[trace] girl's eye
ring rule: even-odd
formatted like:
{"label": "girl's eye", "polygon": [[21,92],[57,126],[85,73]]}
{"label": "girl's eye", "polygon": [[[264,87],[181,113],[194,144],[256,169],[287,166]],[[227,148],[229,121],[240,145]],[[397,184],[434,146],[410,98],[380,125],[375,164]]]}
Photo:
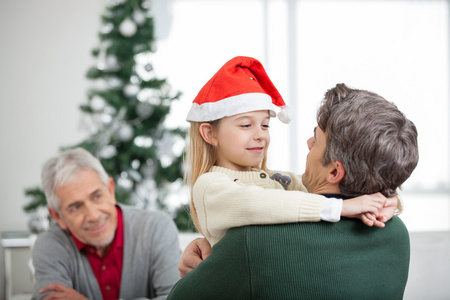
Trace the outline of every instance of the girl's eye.
{"label": "girl's eye", "polygon": [[267,128],[267,129],[271,127],[267,124],[268,125],[262,125],[263,128]]}
{"label": "girl's eye", "polygon": [[247,128],[251,127],[251,124],[244,124],[242,125],[241,126],[241,127],[246,128]]}

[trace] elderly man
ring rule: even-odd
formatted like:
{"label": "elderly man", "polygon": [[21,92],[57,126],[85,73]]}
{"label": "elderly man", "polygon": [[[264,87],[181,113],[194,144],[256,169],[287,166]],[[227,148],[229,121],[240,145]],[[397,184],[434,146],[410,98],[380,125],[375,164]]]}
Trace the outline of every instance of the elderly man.
{"label": "elderly man", "polygon": [[[356,219],[343,218],[340,222],[334,223],[321,222],[239,227],[229,230],[223,239],[215,245],[209,256],[175,285],[168,299],[402,299],[408,275],[409,261],[409,237],[406,227],[396,215],[382,228],[368,227]],[[358,195],[380,192],[386,196],[393,196],[402,183],[410,176],[418,161],[417,129],[394,105],[378,95],[367,91],[351,89],[341,83],[327,92],[317,115],[318,126],[315,130],[314,137],[308,140],[309,153],[305,172],[302,179],[309,191],[331,197],[349,198]],[[207,256],[209,250],[203,239],[189,246],[180,264],[180,272],[184,273],[194,260]]]}
{"label": "elderly man", "polygon": [[35,270],[36,282],[32,299],[165,299],[173,285],[179,278],[177,267],[181,252],[178,241],[178,232],[172,220],[166,215],[160,212],[149,212],[116,204],[113,179],[108,176],[98,160],[85,150],[78,148],[66,151],[50,159],[45,165],[42,172],[42,184],[47,199],[49,213],[56,223],[50,230],[41,234],[34,245],[32,257]]}

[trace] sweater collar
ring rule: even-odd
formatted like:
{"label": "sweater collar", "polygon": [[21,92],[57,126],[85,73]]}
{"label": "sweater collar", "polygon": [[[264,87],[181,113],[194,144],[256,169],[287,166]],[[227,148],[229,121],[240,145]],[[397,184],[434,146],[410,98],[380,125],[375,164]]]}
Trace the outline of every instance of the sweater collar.
{"label": "sweater collar", "polygon": [[327,198],[336,198],[346,200],[350,198],[348,197],[344,197],[344,196],[340,194],[335,194],[331,193],[329,194],[321,194],[321,195],[326,197]]}
{"label": "sweater collar", "polygon": [[[261,177],[260,173],[261,174],[266,174],[267,178],[271,177],[267,173],[262,170],[255,168],[254,168],[250,171],[238,171],[222,167],[216,166],[214,166],[208,171],[213,172],[220,172],[225,174],[231,178],[234,179],[250,179],[248,180],[256,179],[260,179]],[[326,194],[320,194],[328,198],[336,198],[345,200],[350,198],[348,197],[344,197],[343,195],[339,194],[329,193],[331,194],[324,193]]]}
{"label": "sweater collar", "polygon": [[270,177],[267,173],[262,170],[254,168],[250,171],[238,171],[222,167],[216,166],[214,166],[208,171],[213,172],[218,172],[226,174],[229,177],[233,179],[246,180],[251,180],[260,179],[263,177],[259,174],[265,174],[264,178],[268,178]]}

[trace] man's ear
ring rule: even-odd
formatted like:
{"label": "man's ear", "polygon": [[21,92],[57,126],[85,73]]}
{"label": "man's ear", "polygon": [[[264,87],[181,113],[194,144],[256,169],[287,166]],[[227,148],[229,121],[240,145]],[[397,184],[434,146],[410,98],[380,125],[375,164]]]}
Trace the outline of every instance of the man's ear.
{"label": "man's ear", "polygon": [[58,224],[63,230],[66,230],[68,228],[67,225],[62,217],[59,212],[49,207],[47,207],[48,210],[50,215]]}
{"label": "man's ear", "polygon": [[327,176],[327,181],[332,184],[339,184],[339,183],[343,178],[345,175],[345,169],[343,164],[339,161],[336,161],[330,164],[333,166],[329,169]]}
{"label": "man's ear", "polygon": [[203,139],[209,144],[213,146],[216,146],[218,142],[216,136],[215,137],[213,126],[209,123],[202,123],[199,128],[199,132]]}
{"label": "man's ear", "polygon": [[108,190],[110,194],[111,198],[112,199],[114,204],[116,204],[115,191],[115,183],[113,178],[111,177],[109,177],[108,182]]}

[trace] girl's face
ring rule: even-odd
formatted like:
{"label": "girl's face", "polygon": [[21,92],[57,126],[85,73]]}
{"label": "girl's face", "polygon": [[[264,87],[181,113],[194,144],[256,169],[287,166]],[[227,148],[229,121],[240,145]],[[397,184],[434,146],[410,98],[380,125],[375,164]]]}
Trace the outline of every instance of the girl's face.
{"label": "girl's face", "polygon": [[249,171],[252,167],[260,165],[267,151],[270,141],[269,126],[270,116],[268,110],[263,110],[239,114],[221,119],[215,133],[217,157],[216,165],[238,171]]}

